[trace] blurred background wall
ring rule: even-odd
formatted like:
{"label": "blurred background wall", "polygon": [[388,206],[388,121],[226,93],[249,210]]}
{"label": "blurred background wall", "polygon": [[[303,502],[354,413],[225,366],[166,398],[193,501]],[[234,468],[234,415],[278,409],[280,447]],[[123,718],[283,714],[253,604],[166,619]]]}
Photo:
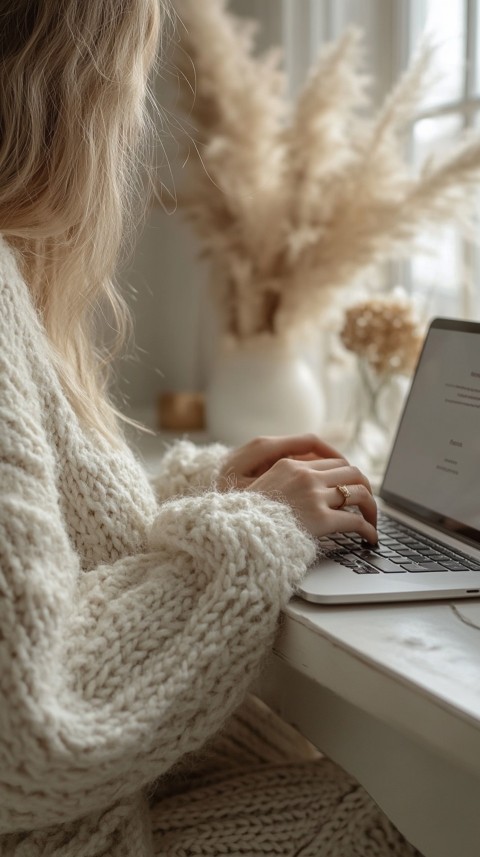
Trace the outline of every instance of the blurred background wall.
{"label": "blurred background wall", "polygon": [[[208,267],[198,257],[198,248],[195,237],[178,209],[166,214],[158,203],[151,206],[134,254],[121,278],[136,292],[127,289],[127,296],[135,318],[135,350],[117,363],[115,393],[123,409],[129,412],[143,411],[153,408],[157,395],[164,390],[195,390],[204,388],[215,345],[215,325],[208,299]],[[258,19],[259,24],[258,47],[260,51],[272,45],[282,45],[292,93],[299,86],[322,41],[340,32],[347,22],[356,22],[366,29],[369,45],[373,46],[374,65],[382,70],[383,88],[392,77],[392,57],[382,49],[381,27],[387,25],[391,0],[351,0],[333,3],[323,0],[230,0],[229,7],[236,14]],[[173,191],[180,181],[181,161],[168,132],[168,111],[175,109],[176,90],[174,70],[166,66],[154,83],[159,104],[167,113],[159,130],[169,164],[161,169],[161,177]],[[311,28],[311,20],[315,20],[315,32]]]}
{"label": "blurred background wall", "polygon": [[[450,128],[453,112],[458,118],[457,128],[466,123],[480,127],[480,75],[479,0],[368,0],[228,0],[228,7],[236,14],[258,19],[259,27],[258,50],[277,44],[283,48],[291,96],[295,94],[323,43],[338,36],[350,24],[359,25],[364,31],[368,63],[373,79],[373,103],[377,105],[405,66],[423,28],[430,23],[438,49],[438,85],[411,135],[412,160],[453,136]],[[135,290],[135,299],[129,290],[127,294],[136,322],[136,349],[117,364],[116,394],[122,408],[131,413],[152,411],[160,391],[204,390],[215,345],[215,322],[207,294],[208,268],[199,258],[195,236],[172,201],[171,211],[167,214],[158,203],[151,206],[137,248],[122,278]],[[413,263],[399,274],[408,288],[430,296],[435,292],[435,311],[459,312],[472,318],[478,308],[478,299],[459,272],[469,248],[459,250],[459,239],[452,228],[441,243],[436,269],[431,258]],[[168,111],[175,112],[176,92],[175,71],[167,63],[155,83],[156,94],[165,116],[159,129],[168,162],[159,173],[173,194],[180,184],[182,161],[168,131]]]}

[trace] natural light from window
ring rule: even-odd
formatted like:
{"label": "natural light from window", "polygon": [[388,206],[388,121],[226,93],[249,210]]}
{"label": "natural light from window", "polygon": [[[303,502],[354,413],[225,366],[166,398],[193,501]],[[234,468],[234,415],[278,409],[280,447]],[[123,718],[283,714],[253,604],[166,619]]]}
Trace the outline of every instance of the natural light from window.
{"label": "natural light from window", "polygon": [[[458,138],[462,132],[475,124],[476,116],[474,100],[478,95],[477,87],[479,65],[476,32],[478,24],[478,3],[471,0],[449,0],[443,3],[436,0],[410,0],[409,42],[408,49],[411,54],[422,37],[426,36],[436,49],[432,70],[432,83],[420,106],[420,113],[411,133],[411,153],[414,166],[419,167],[428,158],[441,156]],[[478,311],[475,282],[478,272],[478,255],[453,226],[421,236],[422,249],[405,268],[406,285],[416,294],[428,315],[438,314],[472,316]]]}
{"label": "natural light from window", "polygon": [[[366,47],[379,96],[387,94],[417,50],[424,35],[435,48],[428,90],[420,100],[416,117],[407,135],[406,148],[414,170],[419,170],[428,158],[437,158],[450,151],[466,130],[480,130],[480,0],[348,0],[282,0],[288,71],[293,93],[297,90],[317,53],[319,43],[338,38],[350,24],[359,26],[366,33]],[[426,316],[447,315],[480,318],[480,261],[478,248],[464,238],[456,224],[419,235],[420,250],[402,264],[393,265],[389,277],[390,284],[401,283],[417,298]],[[257,0],[268,5],[277,0]]]}

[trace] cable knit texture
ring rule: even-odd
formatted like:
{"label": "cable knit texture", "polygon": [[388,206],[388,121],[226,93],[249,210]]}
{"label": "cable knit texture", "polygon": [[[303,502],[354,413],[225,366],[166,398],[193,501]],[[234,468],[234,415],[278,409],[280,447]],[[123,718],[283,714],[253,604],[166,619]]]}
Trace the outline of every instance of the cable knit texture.
{"label": "cable knit texture", "polygon": [[159,502],[174,495],[181,495],[196,493],[200,489],[214,486],[220,470],[220,464],[227,451],[226,447],[218,443],[199,448],[186,440],[181,440],[168,447],[151,481]]}
{"label": "cable knit texture", "polygon": [[[153,488],[129,448],[112,449],[105,440],[81,427],[58,382],[49,360],[44,333],[8,245],[0,238],[0,854],[18,857],[151,857],[155,854],[293,853],[298,837],[319,826],[353,786],[336,768],[322,769],[322,760],[294,761],[276,768],[267,760],[258,760],[248,775],[240,762],[228,765],[228,741],[217,774],[201,770],[200,756],[225,725],[233,736],[239,715],[229,718],[242,702],[274,637],[278,616],[315,554],[315,544],[298,526],[289,508],[255,493],[215,492],[215,479],[224,448],[197,449],[185,440],[167,451]],[[303,817],[303,797],[307,778],[314,788]],[[259,794],[263,794],[259,826],[252,814]],[[298,792],[297,809],[284,815],[284,807]],[[180,790],[176,778],[178,769],[190,771]],[[247,850],[240,846],[246,823],[250,831]],[[383,820],[374,834],[384,827],[391,837],[391,827]],[[364,792],[360,804],[373,807]],[[193,796],[185,797],[189,781]],[[343,855],[368,852],[344,850]]]}

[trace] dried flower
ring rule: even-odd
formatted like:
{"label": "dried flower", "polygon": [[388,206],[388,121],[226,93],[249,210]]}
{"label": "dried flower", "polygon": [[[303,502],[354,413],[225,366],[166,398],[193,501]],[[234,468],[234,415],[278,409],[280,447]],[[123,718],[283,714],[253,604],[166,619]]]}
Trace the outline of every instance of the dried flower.
{"label": "dried flower", "polygon": [[474,191],[480,175],[480,143],[478,138],[463,141],[443,163],[427,162],[416,176],[406,160],[401,133],[412,118],[428,86],[431,50],[425,45],[388,98],[377,116],[366,118],[368,80],[361,70],[362,55],[360,34],[352,29],[322,52],[295,104],[289,103],[277,52],[255,58],[252,26],[228,13],[225,0],[175,0],[181,20],[176,57],[182,121],[174,123],[188,172],[188,191],[179,201],[197,232],[214,271],[214,293],[224,331],[241,340],[263,333],[283,334],[320,317],[338,289],[349,285],[363,272],[412,248],[425,226],[440,226],[447,222],[470,225],[473,209]]}
{"label": "dried flower", "polygon": [[340,336],[346,348],[365,360],[378,375],[399,374],[409,375],[415,367],[423,338],[411,304],[404,299],[393,297],[375,297],[356,304],[346,311],[344,323]]}

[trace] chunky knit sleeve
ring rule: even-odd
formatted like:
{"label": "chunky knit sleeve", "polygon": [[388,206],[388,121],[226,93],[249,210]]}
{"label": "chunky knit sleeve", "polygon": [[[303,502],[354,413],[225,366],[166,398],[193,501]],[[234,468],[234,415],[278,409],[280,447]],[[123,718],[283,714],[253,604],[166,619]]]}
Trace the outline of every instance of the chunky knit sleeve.
{"label": "chunky knit sleeve", "polygon": [[201,490],[214,487],[221,467],[222,462],[228,451],[227,447],[217,443],[206,446],[197,446],[187,440],[180,440],[168,447],[151,481],[153,487],[158,500],[162,501],[167,498],[197,492]]}
{"label": "chunky knit sleeve", "polygon": [[298,528],[288,507],[254,494],[208,492],[170,500],[160,505],[142,552],[83,573],[67,533],[56,486],[57,463],[49,438],[45,396],[41,396],[31,373],[33,357],[22,314],[12,306],[11,293],[0,286],[0,833],[63,822],[108,805],[159,777],[183,755],[200,747],[222,724],[225,717],[239,704],[273,638],[278,616],[314,555],[314,542]]}

